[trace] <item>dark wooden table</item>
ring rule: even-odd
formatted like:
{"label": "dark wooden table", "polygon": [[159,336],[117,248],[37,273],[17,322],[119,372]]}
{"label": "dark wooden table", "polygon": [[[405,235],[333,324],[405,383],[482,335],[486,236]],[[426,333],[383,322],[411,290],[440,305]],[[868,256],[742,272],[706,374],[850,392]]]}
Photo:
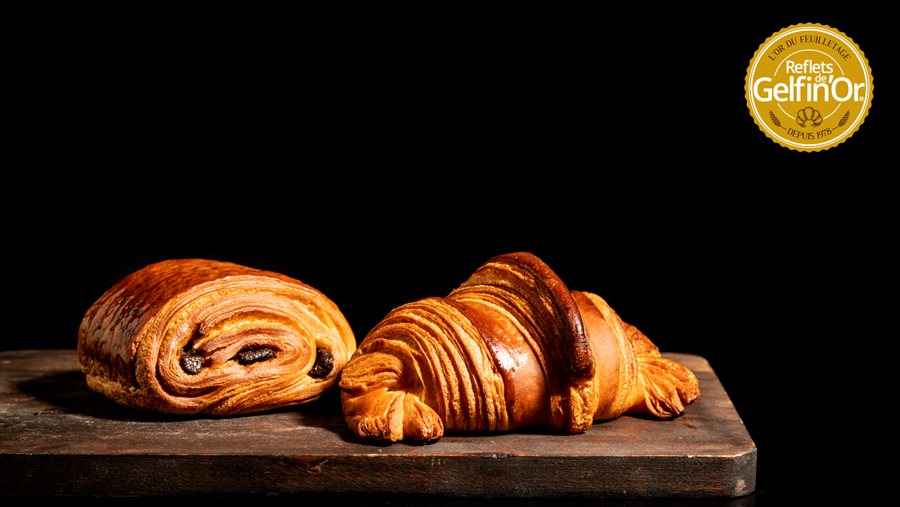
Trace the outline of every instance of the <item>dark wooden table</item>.
{"label": "dark wooden table", "polygon": [[683,363],[699,377],[702,396],[681,415],[667,422],[626,416],[594,425],[590,431],[575,435],[557,435],[541,429],[469,436],[450,435],[431,445],[375,445],[357,440],[344,423],[337,394],[306,405],[266,413],[228,418],[185,417],[136,411],[124,408],[88,389],[73,350],[0,352],[0,477],[14,488],[3,488],[3,495],[142,497],[198,495],[323,493],[426,494],[442,497],[498,498],[503,497],[738,497],[755,491],[757,450],[729,398],[707,361],[699,356],[671,353],[663,355]]}

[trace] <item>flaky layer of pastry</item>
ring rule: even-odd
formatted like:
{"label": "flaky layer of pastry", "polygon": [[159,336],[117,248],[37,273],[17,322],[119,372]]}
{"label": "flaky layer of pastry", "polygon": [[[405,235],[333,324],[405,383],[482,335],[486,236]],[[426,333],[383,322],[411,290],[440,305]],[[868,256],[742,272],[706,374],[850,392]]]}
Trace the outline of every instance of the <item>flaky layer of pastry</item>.
{"label": "flaky layer of pastry", "polygon": [[[185,414],[204,412],[216,415],[229,415],[270,409],[312,400],[338,381],[340,372],[355,349],[355,339],[349,326],[336,305],[318,291],[287,276],[223,262],[197,259],[183,259],[158,262],[130,275],[107,291],[88,311],[79,327],[78,355],[89,386],[125,406]],[[334,358],[329,373],[319,379],[309,375],[317,359],[317,348],[329,351]],[[257,362],[240,361],[241,353],[269,349]],[[197,368],[185,367],[184,356],[196,356]]]}
{"label": "flaky layer of pastry", "polygon": [[429,298],[398,307],[368,334],[344,371],[340,384],[345,417],[352,430],[361,437],[385,441],[438,439],[447,431],[500,431],[528,425],[541,425],[573,433],[589,429],[594,420],[614,418],[629,412],[661,417],[676,415],[699,396],[696,377],[682,365],[660,357],[657,347],[634,327],[624,323],[602,298],[590,293],[570,292],[557,275],[538,258],[525,252],[494,257],[478,269],[464,284],[445,298]]}

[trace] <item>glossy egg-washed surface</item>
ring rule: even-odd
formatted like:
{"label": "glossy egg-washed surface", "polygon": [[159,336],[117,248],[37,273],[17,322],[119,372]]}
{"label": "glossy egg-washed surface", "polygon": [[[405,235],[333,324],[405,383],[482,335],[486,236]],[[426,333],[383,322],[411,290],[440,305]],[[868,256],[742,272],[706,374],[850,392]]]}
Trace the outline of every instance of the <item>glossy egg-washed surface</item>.
{"label": "glossy egg-washed surface", "polygon": [[682,365],[661,357],[656,346],[633,326],[624,323],[602,298],[590,293],[572,292],[548,266],[531,253],[515,253],[492,258],[446,298],[428,298],[396,308],[368,334],[344,370],[340,384],[345,417],[351,429],[361,437],[387,441],[439,439],[445,431],[499,431],[537,424],[573,433],[589,429],[594,420],[615,418],[627,412],[663,417],[675,416],[700,395],[695,375]]}
{"label": "glossy egg-washed surface", "polygon": [[[264,410],[314,399],[338,380],[340,371],[356,348],[353,333],[337,306],[317,290],[285,275],[224,262],[196,259],[162,261],[133,273],[112,287],[89,309],[80,326],[78,336],[78,356],[90,387],[127,406],[188,414],[200,412],[225,415]],[[332,360],[328,373],[318,378],[308,375],[316,366],[317,349],[326,349]]]}

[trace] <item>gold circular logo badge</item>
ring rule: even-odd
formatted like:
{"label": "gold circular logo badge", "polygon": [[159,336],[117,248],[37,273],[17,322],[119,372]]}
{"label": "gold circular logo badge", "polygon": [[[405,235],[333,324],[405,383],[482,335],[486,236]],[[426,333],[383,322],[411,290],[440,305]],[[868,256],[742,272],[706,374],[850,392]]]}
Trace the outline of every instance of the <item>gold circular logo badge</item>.
{"label": "gold circular logo badge", "polygon": [[754,120],[765,135],[782,146],[799,151],[816,151],[829,149],[848,139],[863,123],[872,101],[873,81],[870,67],[861,50],[848,36],[830,27],[817,24],[800,24],[781,29],[760,45],[749,66],[745,86],[747,103]]}

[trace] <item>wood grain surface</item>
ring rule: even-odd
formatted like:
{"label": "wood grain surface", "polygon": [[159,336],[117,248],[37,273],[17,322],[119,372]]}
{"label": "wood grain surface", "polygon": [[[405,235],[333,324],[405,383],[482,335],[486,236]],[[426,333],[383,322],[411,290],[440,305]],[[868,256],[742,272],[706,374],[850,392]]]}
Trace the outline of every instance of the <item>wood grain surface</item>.
{"label": "wood grain surface", "polygon": [[0,351],[0,477],[17,488],[4,488],[2,495],[75,496],[170,496],[208,494],[373,493],[413,493],[452,497],[737,497],[753,492],[756,480],[756,447],[717,377],[704,357],[685,354],[662,354],[689,367],[699,378],[702,396],[680,416],[664,422],[627,416],[596,424],[587,432],[574,435],[557,434],[541,429],[526,429],[502,434],[448,435],[431,445],[375,445],[358,440],[344,423],[337,392],[310,404],[264,413],[224,418],[177,416],[127,409],[88,389],[74,350]]}

